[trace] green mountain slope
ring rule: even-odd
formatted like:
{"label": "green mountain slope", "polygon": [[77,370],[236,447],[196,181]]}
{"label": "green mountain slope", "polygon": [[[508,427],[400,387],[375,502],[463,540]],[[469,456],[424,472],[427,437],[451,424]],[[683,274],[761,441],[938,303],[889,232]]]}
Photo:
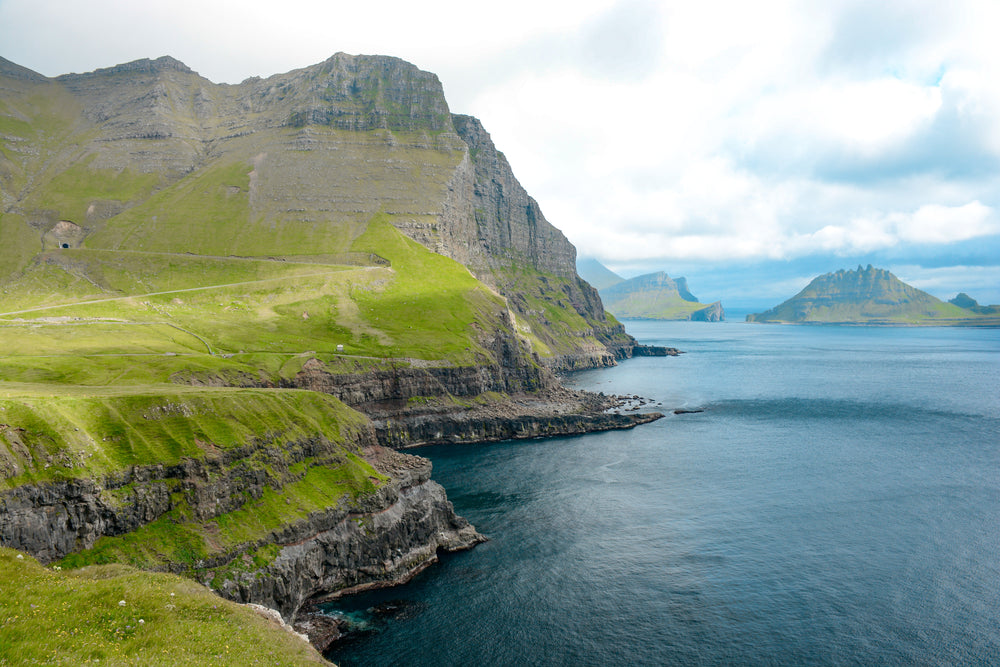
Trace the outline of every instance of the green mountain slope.
{"label": "green mountain slope", "polygon": [[686,278],[671,279],[665,272],[657,272],[622,281],[600,290],[600,294],[607,310],[620,318],[709,321],[719,321],[725,318],[720,302],[709,304],[699,303],[687,288]]}
{"label": "green mountain slope", "polygon": [[953,304],[946,303],[901,281],[887,270],[873,268],[870,264],[867,268],[859,266],[857,270],[842,270],[817,277],[795,296],[772,309],[762,313],[747,315],[747,321],[760,322],[917,325],[922,324],[953,324],[967,322],[974,314]]}
{"label": "green mountain slope", "polygon": [[[250,79],[236,86],[213,84],[168,56],[50,80],[0,60],[0,187],[3,197],[0,222],[4,243],[0,255],[0,311],[21,317],[96,315],[148,321],[148,313],[84,305],[83,310],[33,311],[29,308],[197,288],[206,302],[214,289],[224,304],[235,285],[268,278],[283,295],[273,309],[257,302],[274,298],[255,289],[241,291],[242,306],[270,317],[269,331],[285,341],[282,353],[323,346],[323,323],[337,340],[367,353],[471,364],[489,355],[482,343],[500,329],[522,337],[526,351],[552,367],[602,364],[632,340],[604,312],[597,294],[575,274],[575,251],[518,184],[505,160],[476,119],[451,115],[437,77],[395,58],[337,55],[320,64],[265,79]],[[381,249],[363,241],[373,220],[385,221],[429,251],[453,259],[453,269],[420,274],[418,282],[401,277],[404,272],[429,270],[425,260],[395,267]],[[432,299],[422,302],[417,321],[403,322],[419,311],[395,289],[377,299],[389,277],[427,292],[453,281],[454,292],[470,296],[462,326],[441,327],[456,311],[454,301]],[[189,320],[204,316],[161,309],[161,317],[192,323],[211,349],[230,353],[248,347],[242,340],[214,336],[237,308],[233,303],[217,325],[211,316],[204,331]],[[315,280],[304,280],[306,293],[298,301],[291,294],[304,273],[330,275],[317,302]],[[482,287],[468,291],[469,270]],[[173,295],[191,310],[194,299]],[[423,340],[440,335],[440,345],[429,346]],[[280,345],[256,345],[274,352]]]}
{"label": "green mountain slope", "polygon": [[329,665],[315,649],[268,618],[246,607],[222,599],[200,584],[171,574],[142,572],[126,566],[110,565],[67,571],[45,568],[29,556],[0,547],[0,614],[6,620],[0,628],[2,659],[9,664],[153,664],[166,666],[201,665],[235,666],[252,664]]}

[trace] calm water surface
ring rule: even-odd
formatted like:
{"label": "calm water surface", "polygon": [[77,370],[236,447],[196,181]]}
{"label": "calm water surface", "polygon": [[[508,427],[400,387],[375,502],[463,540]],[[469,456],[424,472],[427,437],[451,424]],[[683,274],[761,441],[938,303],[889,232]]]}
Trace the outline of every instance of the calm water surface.
{"label": "calm water surface", "polygon": [[[574,374],[567,383],[595,391],[646,396],[670,416],[634,430],[551,440],[421,449],[457,509],[492,540],[469,552],[449,556],[405,587],[344,600],[334,610],[370,624],[373,632],[329,655],[341,665],[438,665],[1000,664],[1000,331],[938,328],[902,329],[628,322],[627,329],[644,343],[673,345],[687,352],[678,358],[636,358],[611,369]],[[401,600],[393,614],[374,618],[364,610],[387,600]],[[705,409],[699,414],[672,415],[675,408]]]}

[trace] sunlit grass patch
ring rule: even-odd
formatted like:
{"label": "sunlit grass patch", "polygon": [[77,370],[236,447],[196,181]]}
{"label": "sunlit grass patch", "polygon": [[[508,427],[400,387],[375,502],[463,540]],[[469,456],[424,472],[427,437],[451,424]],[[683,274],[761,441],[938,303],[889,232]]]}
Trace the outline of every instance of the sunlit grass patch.
{"label": "sunlit grass patch", "polygon": [[163,665],[323,665],[322,659],[311,646],[246,607],[219,598],[202,585],[174,575],[142,572],[120,565],[92,567],[72,571],[41,567],[35,560],[10,549],[0,548],[0,665],[49,664],[80,665],[91,664],[114,665],[134,664]]}

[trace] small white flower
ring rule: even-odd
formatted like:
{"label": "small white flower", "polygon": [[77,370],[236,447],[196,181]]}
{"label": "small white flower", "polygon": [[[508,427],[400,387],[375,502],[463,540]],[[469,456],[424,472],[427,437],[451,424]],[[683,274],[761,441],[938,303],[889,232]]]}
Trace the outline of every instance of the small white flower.
{"label": "small white flower", "polygon": [[171,592],[170,595],[172,597],[176,596],[175,595],[175,593]]}
{"label": "small white flower", "polygon": [[126,605],[126,601],[124,600],[120,600],[118,604],[120,605],[118,606],[124,606]]}
{"label": "small white flower", "polygon": [[18,558],[16,559],[23,560],[23,555],[19,554],[15,557]]}
{"label": "small white flower", "polygon": [[140,625],[145,623],[146,622],[142,619],[139,619],[138,622]]}

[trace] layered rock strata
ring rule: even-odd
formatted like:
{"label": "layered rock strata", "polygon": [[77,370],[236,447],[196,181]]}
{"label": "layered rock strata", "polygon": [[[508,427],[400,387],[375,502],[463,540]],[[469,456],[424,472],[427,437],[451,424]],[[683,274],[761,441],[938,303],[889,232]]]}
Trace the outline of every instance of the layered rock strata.
{"label": "layered rock strata", "polygon": [[[194,563],[168,562],[157,568],[197,576],[215,584],[218,593],[236,601],[258,603],[277,610],[291,623],[304,605],[340,590],[399,584],[437,560],[438,550],[451,551],[469,548],[483,539],[467,521],[456,515],[441,486],[430,480],[431,464],[425,459],[387,450],[374,444],[374,432],[369,428],[356,435],[364,442],[363,457],[389,479],[371,492],[315,512],[303,520],[283,524],[257,538],[214,553]],[[20,486],[0,492],[0,544],[28,552],[45,564],[93,546],[100,537],[122,535],[142,528],[182,505],[192,520],[206,522],[259,501],[268,489],[277,490],[302,478],[301,468],[343,463],[338,449],[321,438],[277,449],[261,442],[205,460],[186,460],[175,466],[141,466],[101,480],[83,479]],[[277,556],[265,566],[255,565],[248,554],[265,545],[279,545]]]}
{"label": "layered rock strata", "polygon": [[431,465],[428,460],[377,447],[367,449],[366,457],[379,471],[391,476],[391,482],[351,506],[336,508],[311,516],[306,523],[287,527],[277,538],[282,548],[274,562],[261,569],[234,573],[217,590],[222,596],[241,602],[255,602],[279,610],[286,619],[295,620],[301,610],[331,597],[370,588],[404,583],[437,560],[438,551],[455,551],[469,548],[485,540],[467,521],[456,515],[441,486],[430,479]]}

